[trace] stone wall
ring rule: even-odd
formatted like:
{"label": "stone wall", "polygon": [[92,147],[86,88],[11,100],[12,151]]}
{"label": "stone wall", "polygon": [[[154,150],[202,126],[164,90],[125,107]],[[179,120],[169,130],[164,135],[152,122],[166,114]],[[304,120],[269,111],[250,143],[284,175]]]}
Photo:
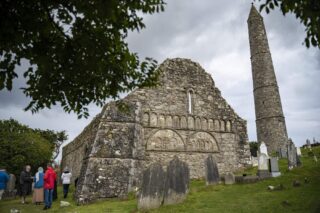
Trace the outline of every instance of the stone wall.
{"label": "stone wall", "polygon": [[[161,64],[159,68],[160,74],[159,86],[152,88],[144,88],[135,90],[123,99],[117,102],[111,102],[104,107],[101,113],[85,130],[78,138],[64,149],[63,165],[69,164],[80,176],[76,196],[78,203],[86,203],[103,197],[125,197],[130,190],[139,186],[142,172],[148,165],[154,162],[159,162],[164,166],[176,156],[189,165],[191,178],[201,178],[205,176],[204,162],[208,155],[212,153],[218,165],[220,174],[237,170],[250,164],[250,154],[247,136],[246,122],[238,116],[221,95],[220,91],[215,87],[214,82],[210,75],[203,70],[199,64],[187,59],[170,59]],[[119,110],[117,103],[123,103],[129,107],[127,111]],[[76,156],[80,159],[75,162],[69,162]],[[83,150],[87,150],[85,155]]]}

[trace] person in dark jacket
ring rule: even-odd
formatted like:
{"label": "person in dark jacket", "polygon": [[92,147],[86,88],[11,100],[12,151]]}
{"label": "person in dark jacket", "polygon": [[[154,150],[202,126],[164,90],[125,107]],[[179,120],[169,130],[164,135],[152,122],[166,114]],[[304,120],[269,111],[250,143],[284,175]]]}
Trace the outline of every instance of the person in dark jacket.
{"label": "person in dark jacket", "polygon": [[0,169],[0,201],[2,198],[2,196],[6,188],[6,185],[9,180],[9,175],[7,174],[5,169]]}
{"label": "person in dark jacket", "polygon": [[24,204],[26,203],[26,196],[30,194],[31,194],[32,184],[33,178],[30,171],[31,171],[31,166],[29,165],[28,164],[22,172],[21,172],[20,176],[21,194],[21,203]]}

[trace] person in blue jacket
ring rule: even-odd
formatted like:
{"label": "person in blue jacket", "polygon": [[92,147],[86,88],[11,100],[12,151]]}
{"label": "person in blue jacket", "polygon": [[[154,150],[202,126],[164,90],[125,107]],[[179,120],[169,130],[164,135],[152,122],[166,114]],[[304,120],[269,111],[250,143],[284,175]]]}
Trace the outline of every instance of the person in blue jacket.
{"label": "person in blue jacket", "polygon": [[4,192],[6,188],[7,183],[9,180],[9,176],[6,171],[5,169],[0,169],[0,200],[2,200],[2,197]]}
{"label": "person in blue jacket", "polygon": [[37,204],[35,205],[40,205],[44,200],[44,177],[43,168],[41,167],[39,167],[37,172],[34,178],[34,186],[33,199],[33,203]]}

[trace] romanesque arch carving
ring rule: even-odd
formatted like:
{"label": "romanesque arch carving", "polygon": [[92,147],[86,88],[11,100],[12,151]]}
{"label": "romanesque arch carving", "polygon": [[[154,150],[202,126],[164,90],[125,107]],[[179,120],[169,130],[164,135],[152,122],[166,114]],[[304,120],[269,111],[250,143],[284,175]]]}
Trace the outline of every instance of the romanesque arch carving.
{"label": "romanesque arch carving", "polygon": [[221,131],[225,131],[225,122],[226,121],[222,120],[220,122],[220,129]]}
{"label": "romanesque arch carving", "polygon": [[217,143],[214,137],[208,133],[206,132],[198,132],[190,136],[187,145],[187,149],[188,151],[201,152],[217,152],[219,151]]}
{"label": "romanesque arch carving", "polygon": [[194,118],[190,116],[188,118],[188,128],[190,129],[194,129]]}
{"label": "romanesque arch carving", "polygon": [[172,122],[172,117],[169,115],[167,115],[166,118],[166,127],[172,127],[173,123],[172,125],[173,120]]}
{"label": "romanesque arch carving", "polygon": [[165,127],[165,119],[164,115],[160,115],[158,119],[158,126],[163,127]]}
{"label": "romanesque arch carving", "polygon": [[148,126],[149,126],[149,113],[145,112],[147,113],[144,113],[143,118],[143,125]]}
{"label": "romanesque arch carving", "polygon": [[202,118],[201,121],[201,129],[203,130],[207,130],[208,128],[208,123],[206,118]]}
{"label": "romanesque arch carving", "polygon": [[214,129],[214,121],[211,119],[209,119],[208,124],[208,129],[211,131],[215,130]]}
{"label": "romanesque arch carving", "polygon": [[226,130],[227,132],[231,132],[232,127],[231,126],[231,121],[227,121],[226,124]]}
{"label": "romanesque arch carving", "polygon": [[157,126],[157,114],[155,113],[151,113],[150,120],[150,126],[154,126],[153,127]]}
{"label": "romanesque arch carving", "polygon": [[215,120],[214,123],[215,129],[216,131],[220,131],[220,124],[219,120]]}
{"label": "romanesque arch carving", "polygon": [[178,128],[180,127],[180,121],[178,120],[180,120],[178,116],[174,116],[173,119],[173,127]]}
{"label": "romanesque arch carving", "polygon": [[185,116],[182,116],[180,120],[180,127],[184,129],[188,128],[187,120]]}
{"label": "romanesque arch carving", "polygon": [[195,121],[196,125],[195,124],[196,128],[197,129],[201,129],[201,121],[199,117],[196,117],[196,123]]}
{"label": "romanesque arch carving", "polygon": [[185,151],[185,146],[183,140],[179,134],[174,131],[167,129],[163,130],[159,130],[152,135],[149,139],[147,143],[146,148],[147,150],[160,151]]}

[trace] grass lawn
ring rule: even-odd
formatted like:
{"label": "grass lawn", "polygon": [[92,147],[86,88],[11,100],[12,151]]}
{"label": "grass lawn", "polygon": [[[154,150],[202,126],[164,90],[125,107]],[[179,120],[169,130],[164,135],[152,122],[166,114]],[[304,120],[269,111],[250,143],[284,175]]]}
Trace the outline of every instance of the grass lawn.
{"label": "grass lawn", "polygon": [[[320,147],[313,149],[313,152],[318,156],[319,162],[315,163],[312,157],[308,157],[306,150],[303,150],[302,167],[293,169],[292,171],[287,171],[287,161],[284,159],[280,160],[280,169],[282,173],[281,177],[268,179],[257,183],[247,184],[205,186],[204,181],[199,180],[191,182],[190,192],[184,203],[176,205],[166,206],[149,212],[190,212],[194,213],[207,212],[255,212],[259,213],[264,212],[320,212]],[[62,196],[62,188],[58,188],[59,200],[54,202],[53,207],[49,212],[81,213],[128,212],[138,212],[137,207],[137,201],[133,196],[127,200],[120,201],[116,199],[112,199],[101,201],[85,206],[76,206],[71,196],[65,200],[72,204],[68,207],[60,207],[59,203]],[[23,213],[43,212],[43,206],[37,206],[30,204],[21,205],[18,198],[13,200],[8,200],[0,201],[0,212],[3,213],[9,212],[13,208],[19,209]],[[284,185],[285,189],[281,191],[271,191],[267,190],[268,185],[278,186],[280,183]],[[301,187],[293,187],[291,183],[295,180],[301,181]],[[255,170],[251,168],[244,172],[253,174]],[[310,183],[304,183],[305,176],[309,179]],[[27,199],[31,203],[31,196]],[[71,195],[74,189],[71,188]]]}

